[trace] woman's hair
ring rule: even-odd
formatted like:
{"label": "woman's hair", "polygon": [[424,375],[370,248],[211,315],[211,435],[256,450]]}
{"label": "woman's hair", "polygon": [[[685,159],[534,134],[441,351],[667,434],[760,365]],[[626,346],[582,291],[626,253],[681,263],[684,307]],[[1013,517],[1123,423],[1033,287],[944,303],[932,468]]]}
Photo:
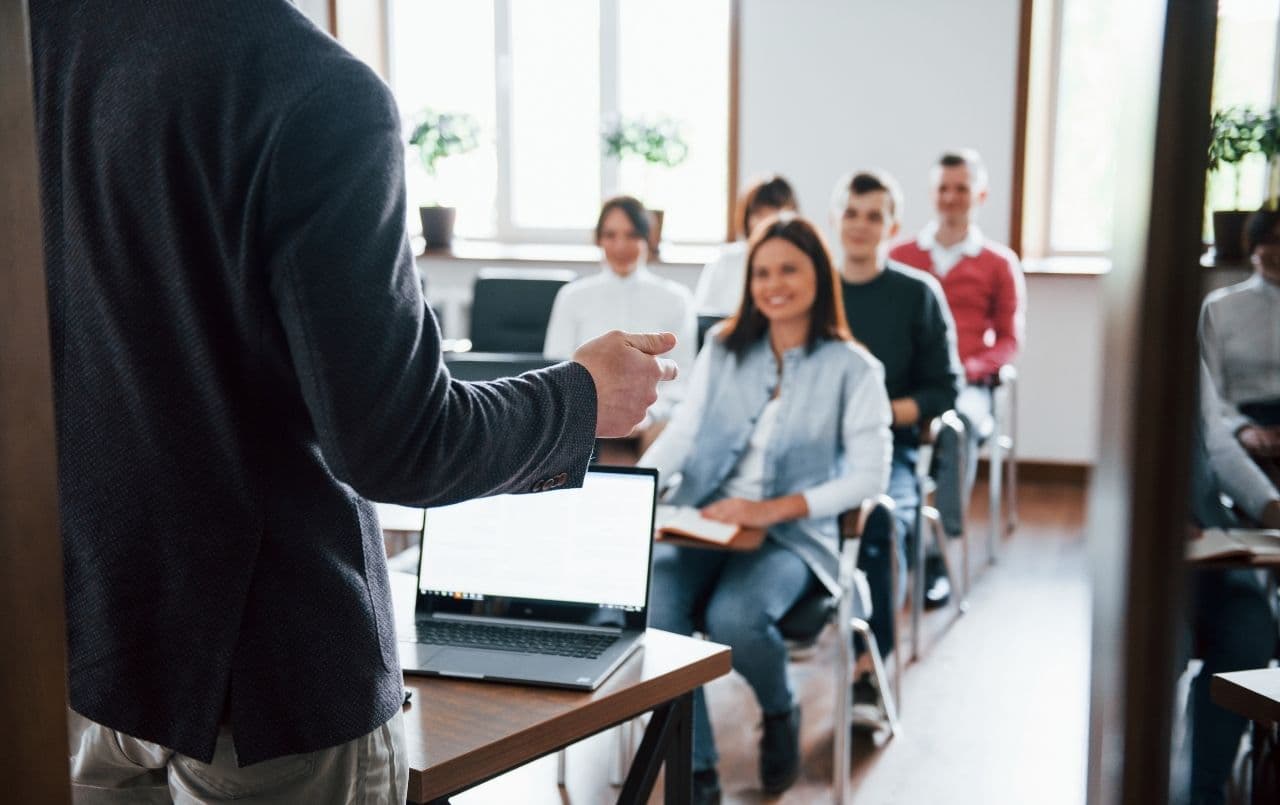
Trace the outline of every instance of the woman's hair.
{"label": "woman's hair", "polygon": [[1277,224],[1280,223],[1280,210],[1272,210],[1265,206],[1248,216],[1245,228],[1246,254],[1251,256],[1257,246],[1267,242],[1273,242],[1276,237],[1275,232]]}
{"label": "woman's hair", "polygon": [[595,228],[595,240],[598,244],[601,238],[604,222],[609,213],[615,209],[621,210],[627,217],[639,237],[647,242],[650,235],[650,218],[643,204],[636,198],[624,195],[608,198],[602,205]]}
{"label": "woman's hair", "polygon": [[735,218],[741,236],[748,239],[751,234],[749,223],[751,217],[762,210],[768,209],[785,210],[798,210],[798,205],[792,186],[782,177],[775,174],[755,180],[740,197]]}
{"label": "woman's hair", "polygon": [[844,310],[839,278],[821,234],[811,222],[792,213],[781,213],[766,220],[757,227],[750,240],[744,291],[738,312],[726,320],[720,339],[739,359],[768,331],[769,321],[756,306],[751,293],[752,276],[756,255],[762,244],[776,238],[786,240],[809,257],[814,265],[816,294],[810,313],[810,325],[806,345],[811,352],[821,340],[853,341]]}

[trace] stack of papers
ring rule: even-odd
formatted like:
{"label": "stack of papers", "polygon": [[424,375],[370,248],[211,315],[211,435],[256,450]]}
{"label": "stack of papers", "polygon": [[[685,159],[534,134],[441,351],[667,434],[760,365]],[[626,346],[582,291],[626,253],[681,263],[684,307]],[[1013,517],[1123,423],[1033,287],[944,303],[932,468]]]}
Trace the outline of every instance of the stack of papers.
{"label": "stack of papers", "polygon": [[1201,538],[1187,541],[1186,558],[1191,562],[1240,558],[1248,559],[1266,557],[1280,557],[1280,530],[1252,529],[1211,529],[1203,530]]}

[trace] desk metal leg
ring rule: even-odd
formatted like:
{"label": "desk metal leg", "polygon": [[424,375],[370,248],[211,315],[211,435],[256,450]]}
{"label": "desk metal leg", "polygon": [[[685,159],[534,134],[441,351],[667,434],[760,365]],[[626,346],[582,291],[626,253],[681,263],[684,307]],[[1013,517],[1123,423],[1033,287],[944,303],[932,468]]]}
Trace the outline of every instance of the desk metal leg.
{"label": "desk metal leg", "polygon": [[665,801],[673,805],[684,805],[692,799],[692,713],[693,693],[689,692],[655,709],[618,798],[619,805],[640,805],[647,802],[655,783],[659,770],[665,765]]}

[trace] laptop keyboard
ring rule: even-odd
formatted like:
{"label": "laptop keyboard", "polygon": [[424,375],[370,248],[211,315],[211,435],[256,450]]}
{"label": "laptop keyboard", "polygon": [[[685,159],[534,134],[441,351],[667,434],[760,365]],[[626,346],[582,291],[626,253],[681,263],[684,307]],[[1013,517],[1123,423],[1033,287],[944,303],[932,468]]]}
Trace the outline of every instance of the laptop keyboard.
{"label": "laptop keyboard", "polygon": [[616,635],[583,633],[558,630],[434,621],[417,623],[418,642],[506,651],[593,659],[599,656],[618,639]]}

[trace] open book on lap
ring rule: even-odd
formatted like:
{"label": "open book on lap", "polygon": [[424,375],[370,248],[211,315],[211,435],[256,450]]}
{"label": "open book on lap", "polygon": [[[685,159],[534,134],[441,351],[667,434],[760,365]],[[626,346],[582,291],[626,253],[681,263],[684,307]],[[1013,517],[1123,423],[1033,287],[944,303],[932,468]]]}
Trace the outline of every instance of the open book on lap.
{"label": "open book on lap", "polygon": [[656,529],[658,540],[704,548],[716,548],[724,550],[749,551],[759,547],[765,536],[765,529],[742,526],[711,520],[702,516],[698,509],[692,507],[664,505],[659,504],[656,514]]}
{"label": "open book on lap", "polygon": [[1244,563],[1280,564],[1280,530],[1252,529],[1221,529],[1211,528],[1203,530],[1201,538],[1187,541],[1186,557],[1189,562],[1216,562],[1226,560],[1240,560]]}

